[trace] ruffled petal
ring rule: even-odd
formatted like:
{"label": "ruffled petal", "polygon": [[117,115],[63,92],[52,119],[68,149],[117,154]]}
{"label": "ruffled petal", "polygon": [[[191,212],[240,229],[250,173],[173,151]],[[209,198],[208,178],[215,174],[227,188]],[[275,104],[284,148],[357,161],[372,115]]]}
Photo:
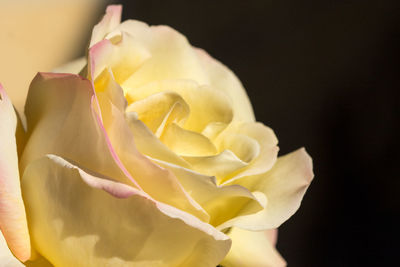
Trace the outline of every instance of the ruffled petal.
{"label": "ruffled petal", "polygon": [[209,156],[214,155],[218,152],[216,147],[214,145],[208,138],[197,132],[191,131],[184,129],[175,123],[171,123],[165,130],[163,134],[159,139],[174,152],[181,156]]}
{"label": "ruffled petal", "polygon": [[133,136],[137,149],[143,154],[156,159],[163,161],[169,162],[180,166],[189,167],[190,165],[182,158],[176,154],[160,141],[143,122],[139,120],[137,114],[134,112],[127,112],[125,115],[126,120]]}
{"label": "ruffled petal", "polygon": [[201,86],[194,81],[188,80],[164,80],[160,81],[154,81],[140,87],[130,89],[126,91],[126,96],[130,104],[140,100],[148,98],[155,94],[162,92],[173,92],[181,96],[190,108],[190,113],[188,118],[183,126],[185,129],[198,132],[202,132],[209,124],[218,123],[225,126],[231,122],[233,116],[233,112],[230,100],[222,93],[213,89],[212,87],[205,86]]}
{"label": "ruffled petal", "polygon": [[[244,229],[256,231],[277,228],[296,212],[307,189],[312,180],[314,175],[312,171],[312,161],[310,157],[303,148],[284,156],[280,157],[271,170],[266,173],[261,175],[247,176],[235,182],[251,190],[262,192],[266,195],[268,202],[265,209],[252,215],[240,216],[217,227],[219,229],[224,229],[233,225]],[[245,208],[251,208],[250,204]]]}
{"label": "ruffled petal", "polygon": [[[264,208],[266,204],[266,198],[262,193],[256,192],[251,192],[246,188],[239,185],[219,186],[217,185],[214,177],[201,174],[183,167],[169,163],[153,159],[151,159],[159,165],[172,171],[186,190],[194,200],[201,205],[210,217],[210,224],[216,226],[238,216],[256,213]],[[244,208],[251,203],[254,204],[251,209]]]}
{"label": "ruffled petal", "polygon": [[27,225],[24,205],[21,194],[16,139],[17,117],[12,104],[0,83],[0,229],[10,249],[15,256],[22,261],[28,260],[30,256],[30,240]]}
{"label": "ruffled petal", "polygon": [[99,177],[97,173],[90,173],[57,156],[49,155],[30,164],[23,175],[22,188],[27,207],[27,211],[33,243],[38,252],[56,266],[138,266],[215,266],[224,258],[230,247],[231,243],[228,237],[211,226],[190,215],[175,208],[155,201],[146,194],[130,186]]}
{"label": "ruffled petal", "polygon": [[250,122],[245,123],[241,122],[233,122],[227,129],[218,136],[215,142],[220,149],[230,149],[242,160],[249,163],[246,167],[232,173],[221,181],[222,184],[231,184],[243,177],[261,174],[270,170],[276,161],[279,149],[277,145],[278,141],[272,129],[258,122],[254,123]]}
{"label": "ruffled petal", "polygon": [[230,229],[228,236],[232,239],[232,247],[225,259],[221,263],[222,266],[227,267],[251,267],[255,266],[260,267],[277,267],[286,266],[286,262],[277,251],[273,244],[268,237],[269,233],[243,230],[235,227]]}
{"label": "ruffled petal", "polygon": [[190,163],[192,169],[203,174],[212,176],[216,176],[217,180],[223,180],[224,177],[242,168],[247,167],[248,163],[243,161],[236,156],[231,150],[225,150],[220,153],[216,155],[212,156],[196,157],[183,157],[186,161]]}
{"label": "ruffled petal", "polygon": [[182,125],[189,115],[190,109],[184,99],[178,94],[174,92],[161,92],[138,101],[136,101],[129,105],[126,112],[137,112],[139,120],[146,124],[149,129],[159,138],[163,133],[165,128],[172,123],[177,123],[178,125]]}
{"label": "ruffled petal", "polygon": [[209,219],[206,213],[186,192],[173,173],[155,164],[137,150],[134,141],[133,136],[123,114],[111,103],[107,97],[103,97],[99,94],[99,102],[102,110],[104,126],[113,148],[130,174],[143,190],[157,200],[168,204],[192,214],[205,221]]}

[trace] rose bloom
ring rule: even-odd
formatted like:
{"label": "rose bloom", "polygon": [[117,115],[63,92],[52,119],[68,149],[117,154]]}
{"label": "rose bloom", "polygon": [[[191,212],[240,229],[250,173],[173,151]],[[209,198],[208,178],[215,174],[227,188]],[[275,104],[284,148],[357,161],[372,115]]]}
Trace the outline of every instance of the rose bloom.
{"label": "rose bloom", "polygon": [[249,100],[241,83],[229,69],[200,49],[192,47],[183,35],[166,26],[149,26],[142,22],[131,20],[120,23],[121,6],[109,6],[101,22],[94,27],[86,59],[72,62],[57,71],[70,73],[39,73],[32,81],[25,106],[26,126],[24,130],[4,89],[0,88],[0,249],[0,262],[6,266],[21,266],[23,261],[29,266],[227,266],[282,266],[286,263],[275,249],[276,229],[298,209],[302,198],[313,177],[311,159],[303,148],[278,158],[277,139],[271,129],[256,121]]}

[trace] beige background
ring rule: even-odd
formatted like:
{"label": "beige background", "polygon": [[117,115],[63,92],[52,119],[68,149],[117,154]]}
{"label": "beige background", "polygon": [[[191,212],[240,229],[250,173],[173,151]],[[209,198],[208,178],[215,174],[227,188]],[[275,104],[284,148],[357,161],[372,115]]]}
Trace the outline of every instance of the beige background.
{"label": "beige background", "polygon": [[67,61],[82,55],[92,27],[96,22],[105,5],[103,0],[0,0],[0,81],[19,112],[23,111],[24,101],[32,78],[40,71],[49,71]]}

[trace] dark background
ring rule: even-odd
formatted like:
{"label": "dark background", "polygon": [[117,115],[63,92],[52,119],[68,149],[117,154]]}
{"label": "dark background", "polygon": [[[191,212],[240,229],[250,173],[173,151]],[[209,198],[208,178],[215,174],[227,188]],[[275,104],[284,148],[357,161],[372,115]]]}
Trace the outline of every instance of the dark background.
{"label": "dark background", "polygon": [[313,158],[315,177],[304,199],[300,210],[287,222],[280,227],[278,249],[291,266],[392,266],[399,261],[399,240],[397,234],[399,223],[395,216],[400,213],[400,185],[398,148],[400,135],[397,127],[399,116],[399,74],[398,69],[400,42],[400,1],[280,0],[248,1],[195,1],[136,0],[115,2],[124,4],[123,19],[133,18],[152,24],[167,24],[185,34],[193,45],[204,49],[231,68],[242,81],[252,102],[257,119],[274,129],[280,141],[281,156],[304,145]]}

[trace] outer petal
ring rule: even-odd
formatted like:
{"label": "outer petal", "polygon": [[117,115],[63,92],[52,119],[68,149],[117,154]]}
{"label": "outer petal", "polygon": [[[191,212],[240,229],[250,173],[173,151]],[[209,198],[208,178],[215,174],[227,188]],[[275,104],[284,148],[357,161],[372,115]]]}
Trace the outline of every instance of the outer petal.
{"label": "outer petal", "polygon": [[[238,217],[222,225],[218,226],[219,230],[233,225],[244,229],[253,230],[263,230],[277,228],[297,211],[300,205],[302,199],[314,175],[312,171],[312,161],[310,157],[303,148],[279,158],[271,170],[264,174],[260,175],[245,177],[237,181],[237,183],[251,190],[259,191],[264,193],[268,199],[268,203],[265,209],[255,214]],[[251,204],[249,206],[245,208],[251,208]]]}
{"label": "outer petal", "polygon": [[95,44],[100,41],[110,32],[119,25],[119,24],[121,20],[122,6],[120,5],[111,5],[106,8],[106,13],[101,21],[95,26],[93,30],[89,47],[91,47]]}
{"label": "outer petal", "polygon": [[32,237],[32,241],[37,250],[52,263],[57,266],[204,266],[215,266],[223,259],[230,247],[230,241],[228,237],[207,224],[190,215],[175,208],[152,200],[149,196],[129,186],[94,176],[58,157],[50,155],[33,163],[26,169],[22,181],[22,189],[27,205],[27,211]]}
{"label": "outer petal", "polygon": [[97,115],[92,108],[93,90],[91,82],[76,75],[45,73],[39,73],[32,82],[25,108],[29,132],[29,139],[23,154],[20,165],[22,170],[32,161],[50,153],[59,155],[74,161],[89,169],[93,169],[102,174],[126,183],[135,184],[115,153],[98,121]]}
{"label": "outer petal", "polygon": [[23,264],[16,259],[7,246],[6,240],[4,238],[0,230],[0,262],[1,266],[14,267],[19,267],[24,266]]}
{"label": "outer petal", "polygon": [[14,255],[22,261],[26,261],[30,256],[30,242],[26,219],[24,204],[21,195],[16,140],[15,136],[17,124],[17,118],[11,102],[0,83],[0,229],[3,234],[5,239]]}
{"label": "outer petal", "polygon": [[254,113],[248,97],[245,90],[243,86],[239,80],[233,72],[227,67],[217,60],[213,58],[202,49],[195,48],[195,50],[199,59],[203,69],[209,79],[209,83],[211,87],[226,93],[232,101],[232,105],[234,108],[234,120],[243,121],[255,121]]}
{"label": "outer petal", "polygon": [[116,81],[120,84],[123,82],[137,70],[151,55],[145,47],[135,39],[128,34],[125,33],[120,36],[113,42],[107,39],[103,40],[92,46],[89,50],[89,64],[88,68],[91,79],[95,81],[100,73],[108,68],[113,71]]}
{"label": "outer petal", "polygon": [[260,267],[275,267],[286,266],[286,262],[280,255],[275,248],[273,242],[272,244],[266,233],[261,232],[254,232],[232,227],[228,235],[232,238],[232,247],[225,259],[222,261],[221,265],[225,267],[245,267],[247,266],[251,267],[255,266]]}

